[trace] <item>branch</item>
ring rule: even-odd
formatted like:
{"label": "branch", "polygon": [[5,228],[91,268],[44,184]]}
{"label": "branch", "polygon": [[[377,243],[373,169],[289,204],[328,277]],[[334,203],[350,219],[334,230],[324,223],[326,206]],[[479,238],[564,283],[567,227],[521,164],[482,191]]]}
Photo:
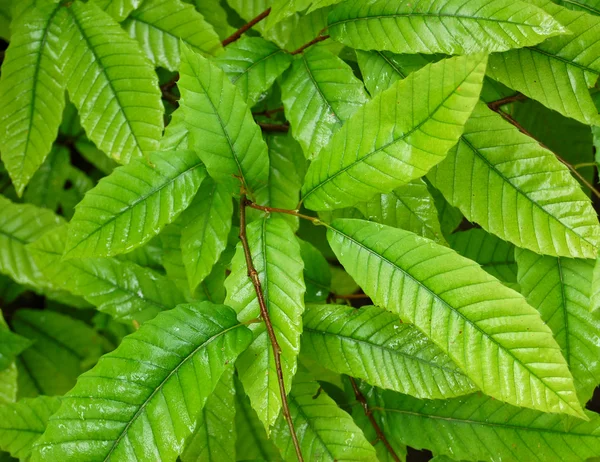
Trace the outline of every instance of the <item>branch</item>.
{"label": "branch", "polygon": [[315,38],[306,44],[302,46],[289,54],[294,55],[301,53],[307,48],[315,44],[325,40],[329,38],[331,36],[327,35],[320,35]]}
{"label": "branch", "polygon": [[278,381],[282,403],[282,413],[288,425],[297,456],[299,462],[303,462],[303,458],[297,436],[295,431],[288,404],[285,388],[282,368],[281,365],[281,351],[269,314],[264,297],[258,273],[253,264],[252,258],[246,233],[246,216],[245,209],[249,202],[245,194],[242,194],[240,201],[240,230],[239,235],[244,252],[248,272],[248,276],[251,280],[255,290],[259,304],[262,319],[265,323],[266,328],[273,351]]}
{"label": "branch", "polygon": [[390,454],[393,460],[397,462],[400,462],[400,459],[388,441],[385,435],[381,429],[379,425],[373,416],[372,411],[369,407],[366,399],[358,387],[355,381],[352,377],[349,377],[350,382],[354,392],[356,399],[361,405],[366,415],[374,429],[376,433],[377,437],[384,445]]}
{"label": "branch", "polygon": [[527,97],[521,93],[517,93],[517,94],[494,101],[488,103],[488,107],[494,111],[498,113],[499,108],[504,105],[519,101],[523,101],[527,99]]}
{"label": "branch", "polygon": [[255,117],[259,116],[263,116],[269,118],[274,114],[284,111],[284,107],[280,107],[272,109],[262,111],[260,112],[254,112],[251,114]]}
{"label": "branch", "polygon": [[271,213],[281,213],[295,216],[304,219],[311,221],[314,225],[325,224],[317,218],[302,214],[295,210],[284,209],[265,206],[259,205],[253,202],[246,199],[246,205],[252,208],[266,212]]}
{"label": "branch", "polygon": [[224,47],[237,40],[248,30],[265,18],[270,14],[272,8],[268,8],[268,9],[264,11],[253,19],[248,22],[241,27],[230,36],[223,40],[222,44]]}
{"label": "branch", "polygon": [[488,104],[488,107],[501,116],[508,122],[517,128],[520,132],[537,141],[542,148],[546,149],[554,154],[558,160],[564,164],[596,197],[600,198],[600,192],[594,188],[594,187],[574,166],[554,152],[547,146],[538,140],[523,127],[509,114],[499,109],[499,106],[495,109]]}
{"label": "branch", "polygon": [[282,132],[287,133],[289,129],[289,125],[287,124],[279,124],[265,123],[257,122],[261,129],[265,131],[271,131]]}

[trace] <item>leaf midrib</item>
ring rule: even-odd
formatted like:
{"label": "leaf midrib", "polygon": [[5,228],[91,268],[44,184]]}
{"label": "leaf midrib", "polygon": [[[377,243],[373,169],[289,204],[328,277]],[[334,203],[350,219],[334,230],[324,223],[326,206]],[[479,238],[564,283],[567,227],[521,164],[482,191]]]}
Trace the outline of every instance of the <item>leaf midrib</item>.
{"label": "leaf midrib", "polygon": [[[445,104],[447,100],[456,95],[456,89],[460,87],[473,73],[481,63],[481,60],[456,86],[454,90],[450,93],[431,111],[427,115],[424,119],[405,133],[389,142],[357,159],[327,178],[323,181],[319,183],[302,196],[302,203],[315,191],[323,187],[328,183],[356,165],[361,163],[372,156],[407,138],[422,127],[426,123],[431,120],[440,108]],[[343,132],[343,128],[334,134],[340,136],[339,134]],[[330,141],[329,146],[332,146],[335,138]],[[310,168],[318,164],[314,163],[309,167],[308,175]],[[346,149],[344,149],[343,155],[345,158]],[[321,154],[320,159],[324,159]],[[413,92],[414,95],[414,87]]]}
{"label": "leaf midrib", "polygon": [[[428,287],[402,268],[397,265],[387,258],[361,243],[357,241],[349,235],[330,225],[330,229],[338,233],[343,237],[351,241],[356,245],[364,249],[378,259],[394,268],[413,281],[418,287],[422,287],[425,291],[429,293],[432,298],[439,301],[451,311],[463,319],[469,325],[476,330],[485,338],[492,342],[501,351],[503,351],[511,357],[517,363],[527,370],[531,377],[535,377],[544,387],[549,390],[563,402],[568,408],[573,409],[571,404],[564,400],[563,396],[553,389],[541,378],[532,372],[528,366],[514,356],[512,350],[505,347],[499,343],[491,336],[481,329],[481,328],[439,296]],[[442,350],[446,352],[443,345],[438,345]],[[432,338],[431,340],[438,344]]]}
{"label": "leaf midrib", "polygon": [[214,335],[202,343],[186,356],[182,360],[178,365],[173,368],[165,378],[154,390],[144,402],[140,406],[140,407],[134,416],[128,422],[118,437],[114,442],[104,460],[106,462],[109,460],[111,455],[117,447],[127,432],[130,427],[142,413],[155,395],[160,391],[166,383],[187,361],[198,353],[203,347],[207,346],[214,341],[237,328],[244,326],[241,322],[225,329]]}

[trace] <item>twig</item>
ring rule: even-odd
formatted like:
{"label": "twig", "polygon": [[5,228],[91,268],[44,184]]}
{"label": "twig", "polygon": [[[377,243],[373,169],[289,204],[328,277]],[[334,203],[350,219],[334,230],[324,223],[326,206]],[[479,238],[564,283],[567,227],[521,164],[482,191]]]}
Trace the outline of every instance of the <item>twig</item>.
{"label": "twig", "polygon": [[284,106],[276,108],[270,110],[266,110],[259,112],[254,112],[251,114],[255,117],[260,116],[264,116],[270,119],[272,115],[277,113],[280,112],[284,111]]}
{"label": "twig", "polygon": [[333,293],[332,292],[331,297],[335,299],[349,300],[358,299],[370,299],[370,296],[366,294],[362,293],[356,294],[352,294],[342,295]]}
{"label": "twig", "polygon": [[586,163],[581,163],[573,165],[573,168],[577,169],[589,167],[596,167],[596,163],[594,162],[584,162]]}
{"label": "twig", "polygon": [[325,40],[329,38],[331,36],[327,35],[320,35],[315,38],[309,42],[305,44],[296,50],[291,52],[290,55],[295,55],[301,53],[307,48],[315,44]]}
{"label": "twig", "polygon": [[270,14],[272,8],[268,8],[268,9],[264,11],[260,14],[241,27],[230,36],[226,38],[226,39],[222,41],[222,45],[225,46],[237,40],[248,30],[265,18]]}
{"label": "twig", "polygon": [[308,220],[312,222],[317,225],[324,224],[317,218],[302,214],[295,210],[291,210],[271,207],[259,205],[251,201],[246,199],[246,205],[252,208],[266,212],[271,213],[281,213],[295,216],[304,219]]}
{"label": "twig", "polygon": [[240,201],[240,227],[239,236],[244,252],[248,272],[248,276],[251,280],[256,293],[260,309],[261,317],[265,324],[273,351],[278,381],[282,403],[282,413],[288,425],[291,436],[296,452],[297,457],[299,462],[303,462],[303,458],[299,442],[294,427],[289,408],[285,389],[283,373],[281,365],[281,351],[269,314],[264,297],[258,273],[254,266],[246,234],[246,216],[245,209],[249,202],[245,194],[242,194]]}
{"label": "twig", "polygon": [[504,105],[519,101],[523,101],[527,99],[527,97],[521,93],[517,93],[517,94],[494,101],[488,103],[488,107],[494,111],[497,112],[500,107]]}
{"label": "twig", "polygon": [[374,429],[376,433],[377,437],[384,445],[390,454],[394,461],[400,462],[400,459],[388,441],[385,435],[381,429],[379,425],[373,416],[366,399],[358,387],[355,381],[352,377],[349,377],[350,382],[354,392],[356,399],[361,405],[366,415]]}
{"label": "twig", "polygon": [[535,140],[542,147],[553,153],[559,161],[563,163],[596,197],[600,198],[600,192],[594,188],[594,187],[574,166],[554,152],[547,146],[538,140],[534,137],[523,127],[509,114],[503,111],[498,108],[494,109],[490,107],[495,112],[504,118],[508,122],[517,128],[522,133]]}
{"label": "twig", "polygon": [[257,124],[259,125],[262,130],[269,131],[273,131],[287,133],[289,129],[289,125],[287,124],[280,124],[264,123],[258,122]]}

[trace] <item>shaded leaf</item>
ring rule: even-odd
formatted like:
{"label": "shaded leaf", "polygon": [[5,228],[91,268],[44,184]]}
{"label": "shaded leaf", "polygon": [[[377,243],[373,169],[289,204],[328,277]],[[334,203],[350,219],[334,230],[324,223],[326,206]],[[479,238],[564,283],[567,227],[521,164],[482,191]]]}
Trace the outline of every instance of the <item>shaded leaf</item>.
{"label": "shaded leaf", "polygon": [[93,0],[100,8],[104,10],[117,21],[123,21],[130,13],[141,5],[145,0]]}
{"label": "shaded leaf", "polygon": [[24,194],[24,198],[26,202],[55,211],[58,207],[61,193],[68,178],[71,165],[70,160],[69,152],[67,148],[60,146],[54,146],[52,150],[41,166],[33,176]]}
{"label": "shaded leaf", "polygon": [[331,290],[331,281],[332,277],[328,262],[318,249],[308,242],[300,239],[299,240],[301,255],[304,264],[303,277],[306,285],[305,302],[321,302],[326,300]]}

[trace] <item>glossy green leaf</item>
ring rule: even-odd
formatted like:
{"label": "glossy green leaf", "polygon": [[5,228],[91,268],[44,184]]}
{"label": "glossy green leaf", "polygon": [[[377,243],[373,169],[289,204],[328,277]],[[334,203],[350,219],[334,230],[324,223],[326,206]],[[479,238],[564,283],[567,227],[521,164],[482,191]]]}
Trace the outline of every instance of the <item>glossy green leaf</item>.
{"label": "glossy green leaf", "polygon": [[92,329],[84,323],[53,311],[27,310],[20,309],[16,312],[11,321],[14,331],[32,342],[32,346],[21,353],[22,364],[29,372],[39,389],[46,395],[62,395],[73,387],[78,376],[96,362],[103,352],[101,337]]}
{"label": "glossy green leaf", "polygon": [[12,21],[12,37],[3,62],[0,83],[0,105],[3,109],[0,118],[0,150],[3,161],[19,196],[50,151],[52,143],[56,137],[65,103],[64,94],[65,83],[58,58],[62,47],[59,38],[64,17],[58,4],[50,0],[44,0],[28,7],[19,21]]}
{"label": "glossy green leaf", "polygon": [[230,36],[235,30],[228,22],[227,12],[219,0],[195,0],[191,3],[194,3],[196,8],[203,16],[207,22],[213,26],[221,39],[224,39]]}
{"label": "glossy green leaf", "polygon": [[17,401],[18,381],[18,370],[15,362],[12,362],[8,367],[0,372],[0,404],[10,404]]}
{"label": "glossy green leaf", "polygon": [[320,48],[310,48],[296,58],[290,70],[285,74],[282,84],[282,96],[286,117],[290,122],[292,135],[300,143],[307,159],[314,159],[325,145],[329,143],[332,136],[353,113],[368,101],[363,85],[354,75],[351,68],[339,58],[328,51]]}
{"label": "glossy green leaf", "polygon": [[523,1],[513,0],[450,0],[443,2],[428,0],[415,2],[408,0],[393,2],[378,0],[366,3],[360,0],[350,0],[337,7],[329,16],[328,32],[334,39],[354,48],[365,50],[386,50],[398,53],[426,53],[467,54],[484,51],[495,52],[537,44],[549,37],[565,33],[565,28],[542,10]]}
{"label": "glossy green leaf", "polygon": [[145,0],[93,0],[93,3],[97,4],[99,7],[105,11],[117,21],[122,21],[134,10],[142,5]]}
{"label": "glossy green leaf", "polygon": [[242,455],[248,460],[262,460],[272,462],[278,462],[282,460],[279,451],[271,439],[267,437],[263,424],[261,423],[248,398],[245,394],[240,382],[236,379],[236,400],[235,431],[237,432],[236,449],[236,453]]}
{"label": "glossy green leaf", "polygon": [[220,39],[213,28],[193,6],[184,3],[179,0],[145,0],[139,8],[135,10],[123,24],[123,28],[129,33],[131,37],[137,39],[146,55],[156,67],[162,67],[174,71],[180,68],[180,41],[196,52],[213,56],[222,50]]}
{"label": "glossy green leaf", "polygon": [[331,281],[332,277],[328,262],[320,252],[313,245],[306,241],[299,239],[301,254],[304,264],[303,277],[306,285],[305,302],[321,302],[326,300],[329,295],[331,288]]}
{"label": "glossy green leaf", "polygon": [[73,258],[111,256],[128,252],[150,240],[166,225],[173,221],[192,201],[206,175],[204,166],[194,152],[190,151],[155,152],[146,160],[135,160],[129,165],[118,168],[110,175],[102,179],[95,188],[88,192],[83,200],[79,203],[69,226],[69,234],[66,246],[65,257]]}
{"label": "glossy green leaf", "polygon": [[43,279],[76,295],[82,296],[100,311],[109,314],[120,322],[129,323],[133,320],[140,322],[150,319],[161,311],[168,310],[185,301],[182,295],[173,282],[149,269],[141,267],[133,263],[120,261],[113,258],[62,259],[67,235],[66,226],[47,234],[28,248],[43,275]]}
{"label": "glossy green leaf", "polygon": [[163,136],[160,142],[160,149],[164,151],[179,150],[185,150],[189,149],[189,133],[185,121],[183,109],[179,108],[172,113],[170,121],[166,128]]}
{"label": "glossy green leaf", "polygon": [[55,146],[43,163],[33,176],[24,194],[25,201],[41,207],[45,207],[53,211],[57,209],[62,191],[68,178],[71,165],[70,160],[69,152],[67,148],[60,146]]}
{"label": "glossy green leaf", "polygon": [[[207,399],[198,419],[194,433],[186,440],[184,449],[180,457],[182,462],[221,461],[236,461],[235,443],[237,438],[235,427],[231,429],[236,413],[235,401],[236,391],[234,386],[233,375],[234,369],[230,368],[225,371],[213,392]],[[247,457],[246,453],[242,457]]]}
{"label": "glossy green leaf", "polygon": [[567,8],[578,11],[583,11],[587,13],[592,14],[600,15],[600,0],[555,0],[555,2]]}
{"label": "glossy green leaf", "polygon": [[126,164],[133,158],[157,149],[163,126],[163,110],[157,78],[151,65],[143,55],[136,41],[128,36],[114,20],[93,3],[74,2],[69,8],[65,27],[61,39],[66,43],[64,73],[67,77],[67,87],[70,99],[77,108],[88,137],[103,151],[120,163]]}
{"label": "glossy green leaf", "polygon": [[204,162],[209,173],[216,181],[237,183],[233,177],[237,175],[251,194],[268,182],[268,160],[267,147],[263,139],[259,128],[253,120],[250,111],[241,94],[229,81],[225,73],[200,55],[194,53],[184,46],[182,56],[182,63],[178,85],[182,94],[182,106],[184,111],[185,121],[191,137],[190,145]]}
{"label": "glossy green leaf", "polygon": [[451,248],[461,255],[474,261],[480,264],[482,268],[502,282],[513,283],[517,283],[517,266],[514,255],[515,249],[513,245],[490,234],[481,229],[471,229],[466,231],[458,232],[452,234],[447,238]]}
{"label": "glossy green leaf", "polygon": [[[335,402],[323,391],[319,392],[320,385],[306,372],[301,371],[296,375],[289,397],[290,412],[298,437],[303,456],[306,460],[331,461],[377,461],[374,449],[367,440],[348,414],[339,408]],[[289,461],[297,460],[293,443],[285,420],[280,415],[273,432],[274,441],[281,451],[284,460]]]}
{"label": "glossy green leaf", "polygon": [[357,50],[356,53],[358,62],[366,87],[371,95],[375,95],[385,90],[398,80],[404,79],[411,73],[420,69],[429,63],[430,59],[425,56],[417,54],[406,54],[400,55],[385,51],[367,51]]}
{"label": "glossy green leaf", "polygon": [[547,412],[566,413],[581,417],[583,413],[576,396],[573,380],[557,343],[535,309],[528,305],[522,296],[504,286],[473,262],[444,247],[406,231],[359,220],[335,220],[328,231],[328,240],[343,265],[377,305],[397,313],[403,320],[412,323],[448,355],[484,393],[502,401]]}
{"label": "glossy green leaf", "polygon": [[518,280],[523,294],[531,305],[539,311],[542,318],[552,330],[572,373],[580,401],[584,404],[591,398],[595,388],[600,382],[600,319],[599,315],[590,312],[590,294],[594,260],[559,258],[538,255],[526,250],[517,250],[516,257],[519,269]]}
{"label": "glossy green leaf", "polygon": [[526,461],[582,461],[599,453],[600,441],[600,416],[586,410],[587,421],[571,419],[568,423],[564,417],[511,406],[485,396],[475,395],[446,400],[422,400],[384,390],[380,396],[381,404],[373,412],[385,418],[391,427],[403,428],[399,434],[404,443],[418,449],[427,448],[438,454],[450,456],[454,459],[518,462]]}
{"label": "glossy green leaf", "polygon": [[[311,41],[316,37],[323,33],[327,26],[327,19],[329,13],[334,7],[325,7],[311,11],[312,7],[305,14],[301,15],[299,20],[291,32],[289,40],[284,47],[291,52],[297,50]],[[325,48],[337,55],[344,46],[340,43],[329,39],[310,46],[312,47]]]}
{"label": "glossy green leaf", "polygon": [[276,79],[288,68],[292,61],[292,57],[282,49],[270,42],[258,37],[245,37],[227,46],[223,54],[214,61],[227,75],[239,90],[250,108],[263,98]]}
{"label": "glossy green leaf", "polygon": [[532,0],[533,4],[543,8],[560,22],[567,27],[570,33],[552,38],[536,46],[491,55],[487,72],[491,77],[512,88],[538,101],[551,109],[586,124],[599,123],[598,112],[589,94],[588,87],[592,86],[600,73],[600,63],[597,58],[600,48],[600,18],[583,12],[570,11],[555,4],[548,0]]}
{"label": "glossy green leaf", "polygon": [[457,206],[468,219],[481,225],[485,230],[519,246],[541,253],[558,256],[595,257],[600,236],[600,228],[597,217],[590,202],[568,170],[554,155],[480,103],[467,123],[464,134],[456,147],[450,151],[447,158],[429,174],[428,178],[452,205]]}
{"label": "glossy green leaf", "polygon": [[378,194],[369,201],[356,204],[356,207],[368,220],[395,227],[402,228],[441,243],[445,242],[441,231],[436,208],[432,197],[429,193],[426,184],[419,178],[397,188],[388,194]]}
{"label": "glossy green leaf", "polygon": [[323,366],[336,372],[363,379],[370,384],[424,398],[445,398],[473,392],[477,389],[461,370],[439,348],[412,325],[402,323],[397,315],[376,307],[361,307],[359,311],[352,307],[340,305],[309,305],[303,318],[302,352],[317,361]]}
{"label": "glossy green leaf", "polygon": [[0,196],[0,236],[0,272],[9,276],[18,283],[37,287],[41,275],[40,271],[25,247],[25,245],[38,239],[46,232],[62,224],[63,220],[47,209],[38,208],[32,205],[13,203],[4,197]]}
{"label": "glossy green leaf", "polygon": [[192,294],[196,288],[210,273],[227,244],[227,237],[231,228],[231,223],[233,211],[233,205],[230,190],[208,178],[200,188],[195,198],[182,216],[182,220],[185,225],[182,230],[181,237],[181,243],[182,257],[188,277],[190,289]]}
{"label": "glossy green leaf", "polygon": [[[423,175],[435,165],[443,160],[448,150],[458,141],[468,117],[478,99],[487,58],[483,54],[446,59],[423,68],[379,94],[354,114],[336,134],[308,169],[302,192],[305,206],[314,210],[323,210],[347,206],[369,200],[378,193],[387,193],[408,182]],[[428,100],[418,96],[429,93]],[[405,107],[406,101],[412,101],[411,107]]]}
{"label": "glossy green leaf", "polygon": [[[304,299],[305,285],[302,277],[303,265],[299,245],[289,224],[283,219],[276,217],[266,217],[247,225],[247,232],[253,263],[259,277],[276,337],[281,348],[281,363],[286,390],[289,391],[293,377],[296,371],[296,360],[300,347],[300,335],[302,331],[302,314],[304,310]],[[240,357],[236,365],[238,369],[239,377],[258,415],[268,432],[270,427],[275,421],[281,409],[281,400],[272,348],[264,323],[250,325],[254,335],[254,340],[250,346]],[[250,278],[241,244],[238,245],[231,267],[231,273],[225,282],[227,293],[226,303],[234,308],[238,314],[239,321],[245,322],[260,317],[258,300]]]}
{"label": "glossy green leaf", "polygon": [[311,4],[313,0],[297,0],[293,1],[285,0],[274,0],[270,13],[266,20],[265,28],[269,29],[278,23],[298,12],[306,10]]}
{"label": "glossy green leaf", "polygon": [[10,405],[0,405],[0,449],[8,452],[14,457],[24,460],[28,460],[31,454],[31,448],[35,441],[39,439],[45,430],[49,417],[57,411],[60,405],[60,399],[56,397],[41,396],[33,399],[26,399]]}
{"label": "glossy green leaf", "polygon": [[591,289],[590,302],[590,311],[597,311],[600,307],[600,258],[595,261],[592,277]]}
{"label": "glossy green leaf", "polygon": [[199,413],[224,372],[231,367],[237,356],[251,341],[251,332],[236,320],[234,311],[227,307],[204,302],[192,305],[181,305],[144,324],[137,332],[126,337],[115,351],[104,356],[97,366],[80,377],[74,389],[63,398],[60,410],[50,418],[47,430],[34,447],[33,461],[119,460],[142,459],[174,461],[183,447],[184,440],[194,430]]}
{"label": "glossy green leaf", "polygon": [[10,23],[12,19],[12,0],[0,0],[0,38],[8,42],[10,41]]}
{"label": "glossy green leaf", "polygon": [[443,195],[428,182],[426,181],[428,189],[434,200],[438,214],[441,230],[445,237],[447,237],[457,229],[464,219],[463,215],[459,209],[450,205]]}

